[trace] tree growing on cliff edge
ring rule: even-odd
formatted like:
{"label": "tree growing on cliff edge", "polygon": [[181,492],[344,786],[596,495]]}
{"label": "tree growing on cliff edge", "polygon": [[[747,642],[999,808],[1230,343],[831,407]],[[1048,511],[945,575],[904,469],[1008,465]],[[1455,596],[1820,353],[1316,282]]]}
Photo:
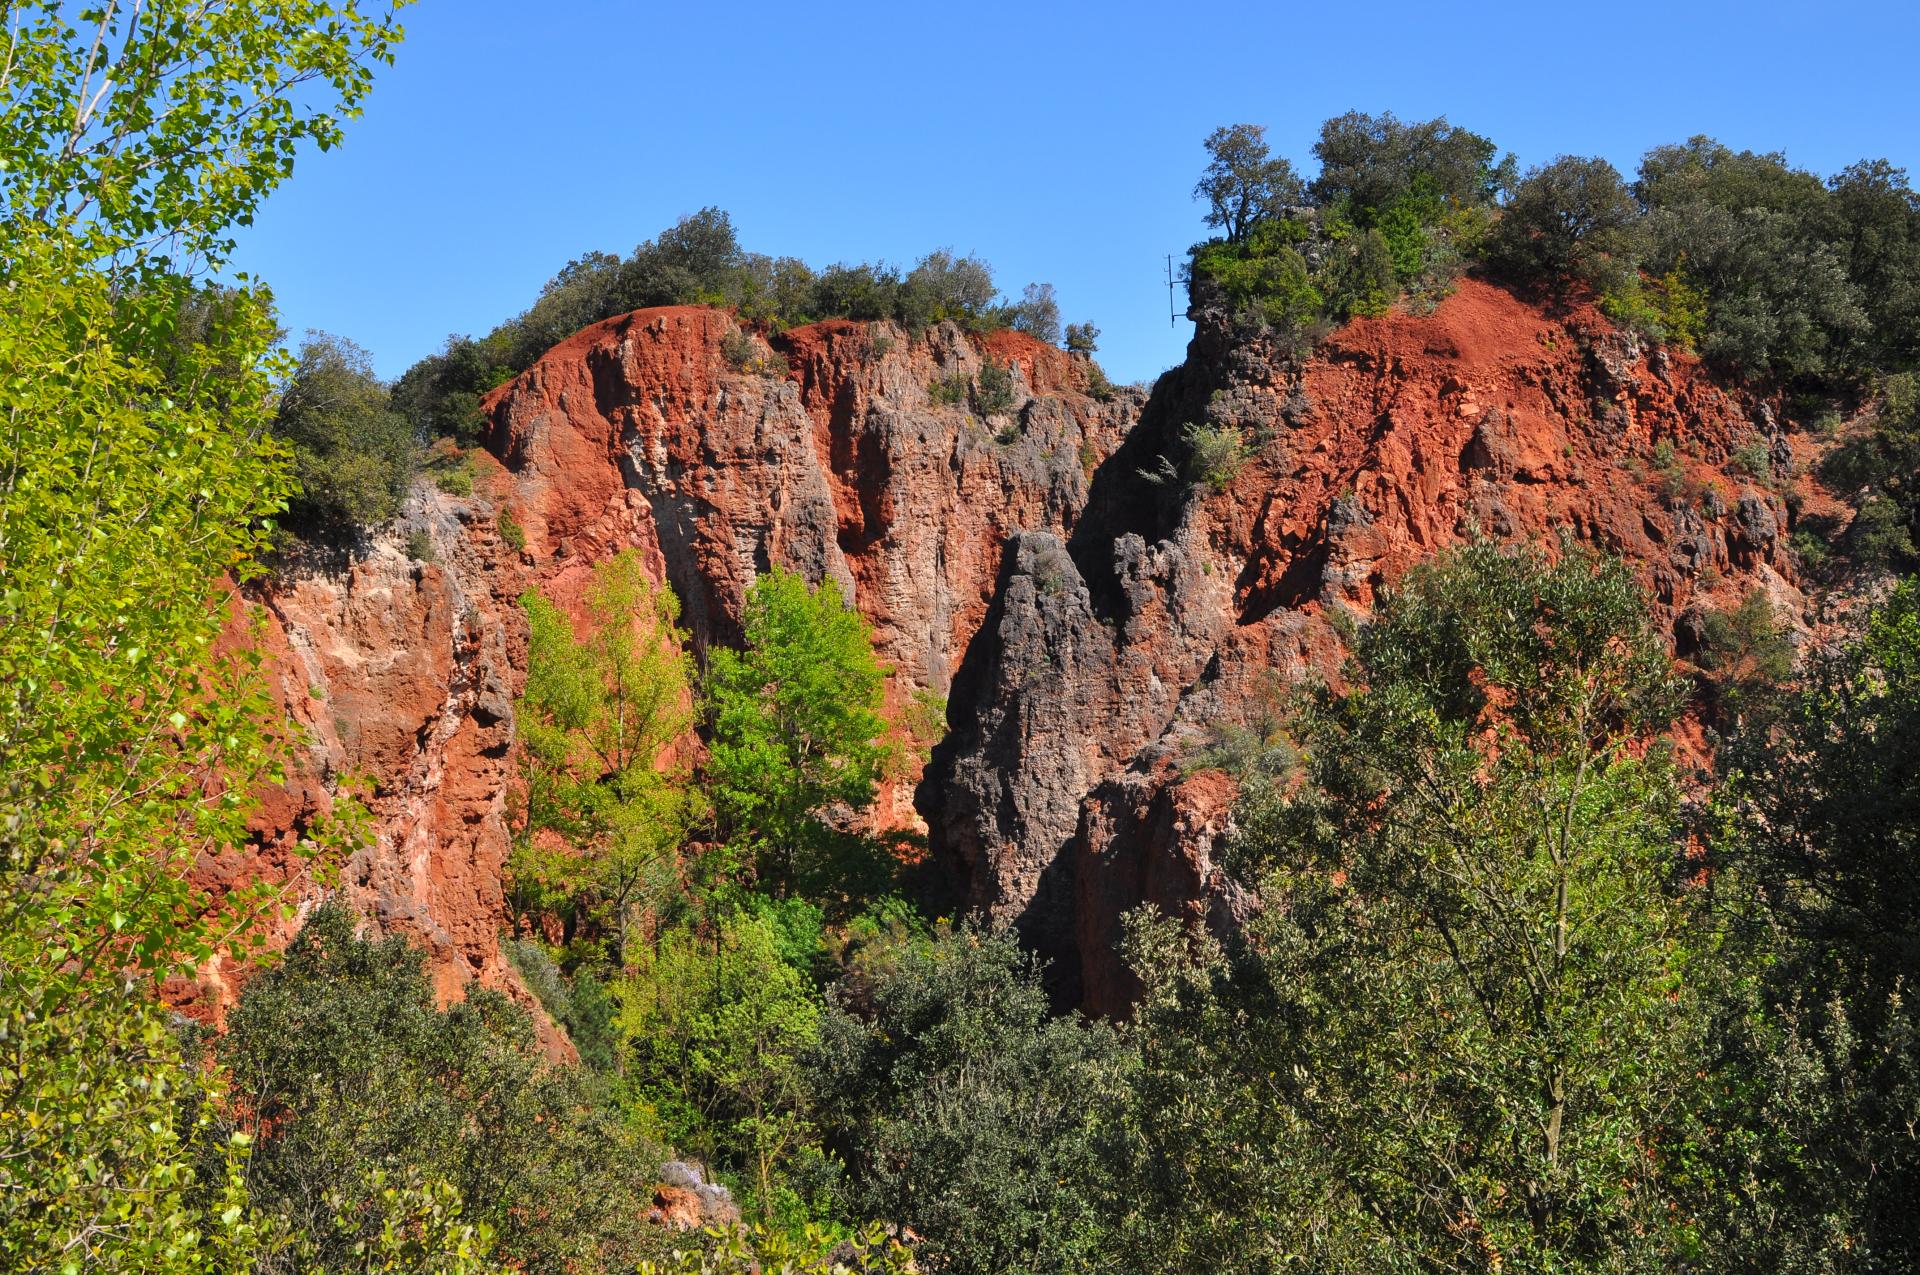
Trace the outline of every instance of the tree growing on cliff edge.
{"label": "tree growing on cliff edge", "polygon": [[272,428],[291,450],[293,470],[301,489],[289,507],[289,521],[306,535],[347,535],[393,518],[399,511],[415,469],[415,443],[411,424],[392,408],[389,392],[373,372],[369,354],[350,340],[312,331],[301,347],[295,368],[280,397]]}
{"label": "tree growing on cliff edge", "polygon": [[1530,170],[1520,181],[1489,242],[1489,256],[1495,264],[1521,278],[1580,279],[1600,290],[1617,289],[1637,274],[1639,245],[1638,226],[1639,210],[1618,171],[1604,159],[1561,156],[1547,165]]}
{"label": "tree growing on cliff edge", "polygon": [[836,826],[870,807],[884,759],[883,676],[865,619],[845,604],[837,584],[829,578],[814,590],[798,575],[776,567],[756,580],[746,599],[743,650],[715,649],[707,678],[712,736],[708,773],[725,836],[751,862],[759,876],[783,896],[799,887],[809,892],[841,890],[859,869],[865,841]]}
{"label": "tree growing on cliff edge", "polygon": [[1281,207],[1300,201],[1305,187],[1286,158],[1272,156],[1265,138],[1265,126],[1239,124],[1217,128],[1203,143],[1210,160],[1194,190],[1194,198],[1207,201],[1206,224],[1220,229],[1230,244],[1242,243],[1260,221],[1277,216]]}
{"label": "tree growing on cliff edge", "polygon": [[[612,936],[610,959],[617,970],[625,961],[636,911],[651,886],[671,875],[679,848],[699,815],[698,795],[683,765],[665,765],[665,753],[693,724],[691,667],[673,593],[651,582],[638,553],[629,549],[597,566],[585,597],[585,621],[579,634],[565,612],[540,593],[530,592],[520,600],[529,620],[528,680],[516,722],[526,751],[527,833],[513,854],[512,871],[517,899],[530,910],[563,910],[605,926]],[[558,834],[568,844],[552,851],[541,846],[540,833]]]}
{"label": "tree growing on cliff edge", "polygon": [[1674,1270],[1698,1243],[1685,1200],[1699,1131],[1692,1124],[1705,1015],[1691,901],[1675,891],[1677,784],[1663,751],[1644,744],[1682,702],[1661,638],[1626,567],[1568,550],[1560,563],[1477,544],[1414,571],[1357,637],[1348,693],[1312,696],[1292,725],[1305,762],[1295,778],[1256,792],[1242,811],[1239,865],[1260,881],[1264,904],[1247,944],[1217,961],[1193,961],[1179,936],[1149,926],[1137,933],[1132,954],[1149,989],[1138,1036],[1144,1051],[1128,1129],[1143,1201],[1140,1237],[1160,1269],[1259,1269],[1258,1253],[1291,1252],[1310,1268],[1395,1270]]}

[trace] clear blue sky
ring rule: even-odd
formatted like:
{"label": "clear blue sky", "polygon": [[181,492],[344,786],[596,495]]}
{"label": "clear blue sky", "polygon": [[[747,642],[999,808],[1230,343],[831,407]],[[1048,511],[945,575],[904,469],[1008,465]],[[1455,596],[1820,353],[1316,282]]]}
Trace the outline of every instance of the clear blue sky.
{"label": "clear blue sky", "polygon": [[237,265],[268,280],[292,334],[317,327],[359,340],[391,377],[455,332],[481,332],[525,307],[559,265],[589,248],[623,252],[703,204],[729,209],[746,248],[824,263],[881,258],[906,265],[933,246],[984,255],[1007,293],[1034,279],[1055,283],[1067,320],[1091,319],[1103,329],[1101,359],[1116,380],[1150,379],[1182,358],[1189,325],[1169,326],[1163,261],[1202,236],[1191,189],[1202,162],[1200,139],[1218,123],[1266,123],[1273,145],[1308,173],[1318,121],[1351,108],[1423,118],[1444,114],[1535,164],[1560,153],[1603,154],[1628,174],[1647,147],[1704,131],[1737,148],[1774,149],[1823,174],[1868,155],[1920,170],[1920,7],[1909,3],[1275,3],[1262,5],[657,3],[653,0],[423,0],[407,12],[408,39],[338,152],[308,156],[242,239]]}

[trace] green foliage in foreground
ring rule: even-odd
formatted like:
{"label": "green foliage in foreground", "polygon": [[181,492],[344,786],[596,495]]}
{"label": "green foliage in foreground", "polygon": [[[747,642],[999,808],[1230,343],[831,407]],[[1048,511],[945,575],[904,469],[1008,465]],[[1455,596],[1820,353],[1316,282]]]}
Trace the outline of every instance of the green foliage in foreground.
{"label": "green foliage in foreground", "polygon": [[136,294],[116,293],[108,278],[87,268],[88,249],[12,227],[0,263],[9,302],[0,309],[0,417],[5,419],[0,504],[0,751],[0,1266],[184,1272],[239,1262],[261,1233],[247,1205],[238,1147],[213,1195],[194,1192],[183,1105],[197,1088],[150,992],[159,980],[188,973],[272,900],[263,890],[238,891],[218,904],[187,884],[197,857],[245,843],[248,793],[207,783],[209,775],[273,776],[281,751],[252,657],[214,655],[228,596],[221,573],[245,573],[265,540],[261,520],[283,508],[288,488],[256,405],[266,398],[270,319],[257,299],[224,308],[222,324],[199,341],[173,342],[174,322],[197,293],[188,284],[155,282]]}
{"label": "green foliage in foreground", "polygon": [[1741,1189],[1720,1224],[1726,1243],[1757,1268],[1900,1272],[1920,1264],[1920,1234],[1911,1205],[1920,1188],[1920,1026],[1914,990],[1920,983],[1920,777],[1920,585],[1909,580],[1871,615],[1856,640],[1812,656],[1797,686],[1729,745],[1723,894],[1743,919],[1742,939],[1768,958],[1730,1016],[1724,1051],[1752,1079],[1739,1120],[1752,1134],[1736,1150],[1724,1176]]}
{"label": "green foliage in foreground", "polygon": [[1698,1050],[1706,1023],[1694,902],[1674,888],[1676,783],[1662,752],[1639,746],[1680,704],[1663,647],[1625,568],[1568,550],[1558,564],[1477,544],[1415,570],[1355,641],[1351,693],[1313,698],[1294,724],[1304,760],[1301,781],[1256,794],[1236,849],[1242,868],[1260,882],[1263,905],[1243,948],[1197,959],[1168,927],[1142,920],[1131,941],[1149,994],[1137,1028],[1142,1064],[1128,1107],[1131,1179],[1145,1186],[1129,1228],[1134,1269],[1658,1270],[1693,1261],[1702,1243],[1683,1200],[1691,1185]]}
{"label": "green foliage in foreground", "polygon": [[527,1272],[622,1268],[650,1250],[635,1246],[650,1237],[641,1226],[662,1152],[626,1135],[575,1072],[543,1063],[526,1014],[495,993],[476,988],[447,1010],[436,1009],[421,953],[399,937],[373,943],[355,936],[358,921],[344,905],[330,902],[311,916],[279,965],[251,981],[216,1050],[233,1086],[226,1107],[256,1140],[246,1177],[255,1207],[276,1216],[298,1240],[285,1255],[259,1264],[262,1271],[353,1270],[359,1250],[398,1221],[393,1210],[417,1208],[414,1195],[388,1199],[374,1173],[448,1195],[466,1219],[497,1237],[496,1256]]}
{"label": "green foliage in foreground", "polygon": [[1109,1082],[1120,1051],[1113,1030],[1049,1012],[1036,964],[1009,934],[964,930],[947,936],[895,944],[871,954],[836,985],[810,1066],[823,1138],[847,1166],[841,1205],[853,1215],[892,1218],[928,1238],[921,1256],[937,1269],[956,1272],[1060,1272],[1086,1270],[1103,1230],[1092,1096]]}
{"label": "green foliage in foreground", "polygon": [[251,917],[274,901],[267,889],[240,889],[214,901],[187,883],[196,860],[245,844],[251,783],[276,776],[282,741],[249,652],[222,656],[214,643],[291,493],[279,448],[266,434],[274,327],[264,291],[205,289],[189,277],[225,252],[231,232],[285,176],[302,141],[333,142],[399,34],[390,17],[368,17],[357,4],[92,9],[48,2],[12,6],[0,115],[0,551],[0,1091],[0,1265],[12,1270],[183,1272],[243,1269],[284,1237],[249,1201],[242,1141],[196,1155],[219,1097],[219,1079],[196,1077],[152,992],[224,947],[245,955]]}
{"label": "green foliage in foreground", "polygon": [[[743,1170],[764,1217],[803,1209],[785,1181],[809,1150],[812,1136],[799,1062],[815,1040],[820,1005],[809,962],[821,952],[818,913],[795,900],[782,905],[728,911],[704,929],[675,927],[635,955],[633,966],[617,983],[626,1100],[635,1122],[706,1162]],[[797,924],[800,951],[792,950]]]}

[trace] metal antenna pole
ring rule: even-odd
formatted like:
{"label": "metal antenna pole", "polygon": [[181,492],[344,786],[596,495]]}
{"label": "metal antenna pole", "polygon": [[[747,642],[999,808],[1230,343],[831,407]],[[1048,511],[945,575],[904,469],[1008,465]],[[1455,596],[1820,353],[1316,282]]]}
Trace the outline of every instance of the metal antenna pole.
{"label": "metal antenna pole", "polygon": [[1170,327],[1177,327],[1177,310],[1174,280],[1171,262],[1171,254],[1167,254],[1166,262],[1167,285],[1169,294],[1169,317]]}

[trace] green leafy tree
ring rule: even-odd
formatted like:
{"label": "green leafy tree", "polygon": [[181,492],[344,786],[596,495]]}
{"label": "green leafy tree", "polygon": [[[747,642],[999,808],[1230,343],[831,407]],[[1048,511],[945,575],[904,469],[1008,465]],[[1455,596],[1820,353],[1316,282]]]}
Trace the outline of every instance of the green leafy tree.
{"label": "green leafy tree", "polygon": [[1897,1271],[1920,1263],[1920,1229],[1910,1203],[1920,1189],[1920,1021],[1913,989],[1920,985],[1920,884],[1911,868],[1920,852],[1920,586],[1908,581],[1897,589],[1847,642],[1809,657],[1797,686],[1768,712],[1756,711],[1725,751],[1723,854],[1717,888],[1743,919],[1762,975],[1740,986],[1724,1042],[1740,1105],[1728,1118],[1750,1134],[1727,1176],[1741,1187],[1718,1220],[1734,1266],[1762,1270]]}
{"label": "green leafy tree", "polygon": [[1422,188],[1441,203],[1464,208],[1487,206],[1514,184],[1517,163],[1510,154],[1496,160],[1497,149],[1491,139],[1452,125],[1443,116],[1429,121],[1404,122],[1390,112],[1372,115],[1355,111],[1325,121],[1313,149],[1323,168],[1309,188],[1316,199],[1326,204],[1346,202],[1361,215],[1363,226],[1370,214],[1388,209],[1409,193]]}
{"label": "green leafy tree", "polygon": [[198,288],[189,276],[223,260],[232,232],[286,175],[301,144],[332,145],[400,36],[389,7],[371,17],[359,3],[72,5],[48,2],[11,5],[0,74],[0,460],[0,974],[0,1263],[9,1269],[168,1272],[241,1269],[285,1239],[248,1203],[244,1142],[217,1147],[200,1177],[192,1145],[207,1135],[220,1080],[196,1077],[152,992],[223,948],[247,949],[250,920],[273,901],[270,889],[243,889],[215,901],[187,882],[196,859],[245,845],[252,786],[278,776],[279,729],[248,652],[216,655],[236,582],[253,574],[291,489],[263,407],[283,366],[269,354],[275,331],[264,290]]}
{"label": "green leafy tree", "polygon": [[1847,372],[1869,322],[1839,246],[1832,236],[1830,194],[1815,175],[1789,167],[1781,155],[1734,151],[1704,136],[1682,144],[1657,147],[1644,157],[1634,191],[1646,215],[1646,266],[1656,276],[1679,270],[1706,294],[1706,316],[1700,347],[1702,355],[1753,376],[1818,377]]}
{"label": "green leafy tree", "polygon": [[1829,180],[1832,208],[1840,226],[1837,237],[1842,259],[1868,313],[1873,360],[1882,367],[1910,369],[1920,360],[1920,197],[1910,187],[1906,172],[1881,159],[1853,164]]}
{"label": "green leafy tree", "polygon": [[1489,243],[1489,254],[1495,264],[1524,279],[1558,280],[1576,278],[1602,289],[1617,287],[1637,269],[1639,210],[1619,173],[1605,159],[1564,156],[1529,172],[1518,183]]}
{"label": "green leafy tree", "polygon": [[846,605],[831,578],[812,590],[802,577],[777,567],[756,579],[745,600],[743,650],[713,650],[708,677],[712,737],[708,774],[723,829],[733,845],[750,856],[759,875],[779,890],[843,888],[859,870],[864,841],[848,834],[833,821],[862,812],[871,804],[884,761],[883,676],[864,617]]}
{"label": "green leafy tree", "polygon": [[289,521],[313,534],[346,534],[390,520],[397,514],[411,482],[416,463],[413,430],[407,419],[391,408],[389,392],[373,373],[368,352],[348,340],[315,332],[302,345],[294,372],[280,395],[273,430],[288,446],[301,493],[290,503]]}
{"label": "green leafy tree", "polygon": [[[579,635],[566,614],[544,596],[531,591],[520,600],[529,620],[528,681],[516,718],[526,752],[527,836],[514,854],[513,871],[523,901],[546,899],[601,918],[611,932],[614,968],[623,964],[638,909],[674,879],[678,850],[702,811],[683,762],[670,758],[670,750],[693,725],[691,667],[673,593],[653,584],[638,553],[630,549],[597,566],[585,597],[585,622]],[[536,833],[559,833],[570,844],[557,854],[541,850]]]}
{"label": "green leafy tree", "polygon": [[1254,790],[1235,854],[1260,883],[1262,906],[1243,949],[1199,960],[1171,926],[1142,926],[1132,950],[1147,991],[1130,1134],[1147,1205],[1133,1223],[1143,1259],[1156,1269],[1672,1270],[1699,1253],[1687,1203],[1700,1130],[1692,1124],[1706,1014],[1699,972],[1709,952],[1687,897],[1675,893],[1677,789],[1665,752],[1647,738],[1670,721],[1682,698],[1643,598],[1624,566],[1563,546],[1561,561],[1474,544],[1413,571],[1356,638],[1348,692],[1312,697],[1293,726],[1304,762],[1296,780]]}
{"label": "green leafy tree", "polygon": [[1261,222],[1279,216],[1283,208],[1302,199],[1305,188],[1286,158],[1272,156],[1263,125],[1241,124],[1216,128],[1203,143],[1210,160],[1195,188],[1194,197],[1207,203],[1206,224],[1220,230],[1229,244],[1242,243]]}
{"label": "green leafy tree", "polygon": [[810,974],[793,961],[792,923],[812,932],[811,954],[818,951],[818,913],[807,926],[806,905],[792,900],[782,908],[723,909],[705,930],[677,926],[635,953],[631,971],[617,984],[626,1101],[641,1123],[677,1147],[695,1149],[710,1162],[745,1175],[765,1218],[786,1211],[784,1175],[811,1142],[802,1059],[816,1038],[820,1004]]}
{"label": "green leafy tree", "polygon": [[853,1215],[893,1218],[925,1237],[921,1253],[941,1271],[1001,1274],[1087,1270],[1102,1230],[1096,1149],[1097,1097],[1119,1050],[1111,1028],[1051,1014],[1036,965],[1012,936],[967,930],[931,939],[910,939],[867,961],[839,985],[825,1015],[810,1066],[819,1119],[827,1143],[848,1165],[842,1203]]}
{"label": "green leafy tree", "polygon": [[581,1088],[577,1076],[544,1062],[526,1014],[497,993],[474,987],[446,1010],[437,1009],[422,954],[398,936],[370,942],[355,935],[359,922],[347,907],[332,901],[311,915],[279,964],[250,982],[215,1049],[233,1084],[228,1113],[256,1142],[245,1173],[254,1206],[282,1219],[298,1242],[261,1264],[263,1271],[360,1271],[365,1248],[400,1248],[390,1269],[418,1269],[402,1262],[410,1233],[415,1246],[431,1241],[434,1227],[484,1226],[502,1260],[523,1271],[628,1270],[646,1236],[633,1223],[645,1213],[660,1153],[626,1135]]}
{"label": "green leafy tree", "polygon": [[1036,283],[1026,285],[1021,301],[1012,307],[1009,326],[1018,331],[1023,332],[1046,344],[1058,344],[1061,339],[1060,312],[1053,285]]}
{"label": "green leafy tree", "polygon": [[59,0],[20,0],[10,5],[0,121],[0,219],[13,229],[36,225],[85,238],[96,257],[130,268],[190,269],[215,264],[232,249],[231,229],[248,223],[262,199],[290,173],[304,143],[327,150],[341,141],[343,122],[358,115],[377,64],[390,62],[403,33],[396,20],[401,3],[282,0],[272,5],[101,2],[78,12]]}

